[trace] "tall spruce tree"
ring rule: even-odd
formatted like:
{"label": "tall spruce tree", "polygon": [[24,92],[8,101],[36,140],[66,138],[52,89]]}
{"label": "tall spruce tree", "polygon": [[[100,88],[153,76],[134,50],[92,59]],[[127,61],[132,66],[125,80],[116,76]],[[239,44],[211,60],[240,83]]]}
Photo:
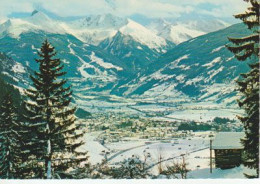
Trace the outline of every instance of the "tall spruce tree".
{"label": "tall spruce tree", "polygon": [[5,179],[11,179],[18,178],[19,172],[19,165],[22,163],[20,155],[21,145],[21,135],[19,132],[20,127],[17,121],[17,114],[15,111],[15,107],[14,109],[12,98],[10,94],[6,94],[4,99],[0,107],[0,178]]}
{"label": "tall spruce tree", "polygon": [[31,76],[34,88],[26,90],[26,93],[29,100],[25,102],[26,115],[25,116],[28,122],[25,126],[30,132],[24,139],[25,144],[23,152],[29,153],[27,162],[31,165],[31,171],[28,170],[34,178],[45,178],[49,179],[54,178],[69,178],[71,177],[68,169],[72,170],[84,165],[88,158],[85,152],[81,152],[77,149],[85,143],[81,139],[84,134],[80,125],[76,123],[76,119],[74,113],[76,109],[71,107],[70,106],[72,92],[71,87],[66,84],[68,82],[64,78],[65,72],[62,71],[64,67],[59,59],[53,57],[56,55],[55,49],[46,40],[42,45],[40,52],[38,52],[40,59],[36,59],[36,62],[39,63],[39,71],[34,72],[34,76]]}
{"label": "tall spruce tree", "polygon": [[236,58],[240,61],[250,60],[249,61],[250,72],[241,74],[241,78],[242,79],[238,80],[239,91],[243,94],[241,99],[238,102],[239,106],[245,110],[245,116],[240,116],[239,119],[244,125],[245,132],[246,136],[242,141],[245,149],[245,161],[244,165],[250,168],[256,169],[256,175],[252,175],[244,174],[249,178],[259,177],[259,4],[260,0],[244,0],[250,3],[251,5],[246,12],[241,14],[235,15],[235,17],[242,20],[248,27],[248,29],[252,30],[252,34],[245,37],[239,38],[229,38],[233,45],[227,45],[227,47],[230,51],[234,53]]}

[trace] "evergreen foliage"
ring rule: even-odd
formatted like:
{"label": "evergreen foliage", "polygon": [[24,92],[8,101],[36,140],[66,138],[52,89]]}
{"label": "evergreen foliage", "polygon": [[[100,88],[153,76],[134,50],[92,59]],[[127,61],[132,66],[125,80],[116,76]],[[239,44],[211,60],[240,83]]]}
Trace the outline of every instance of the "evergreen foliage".
{"label": "evergreen foliage", "polygon": [[38,52],[40,59],[36,59],[36,61],[39,65],[39,71],[35,72],[31,79],[33,83],[33,89],[27,89],[26,94],[29,99],[25,103],[25,108],[26,112],[25,117],[27,121],[24,125],[29,134],[26,135],[24,140],[25,144],[23,152],[28,153],[27,158],[28,165],[30,165],[31,170],[27,170],[33,178],[45,178],[49,179],[54,178],[72,178],[73,173],[75,176],[75,169],[79,169],[79,167],[85,167],[88,158],[85,151],[79,151],[79,147],[85,143],[81,139],[84,134],[81,125],[76,123],[75,112],[76,108],[70,107],[72,91],[70,86],[67,86],[67,80],[63,79],[66,72],[61,71],[65,65],[62,65],[61,60],[54,58],[56,54],[54,49],[47,40],[42,45],[40,52]]}
{"label": "evergreen foliage", "polygon": [[185,130],[200,131],[207,131],[213,129],[211,128],[216,128],[218,127],[213,125],[207,124],[198,124],[195,122],[192,122],[188,123],[182,123],[182,124],[178,126],[178,130]]}
{"label": "evergreen foliage", "polygon": [[13,105],[13,102],[10,94],[7,94],[2,102],[1,106],[0,107],[0,178],[5,179],[9,179],[18,178],[19,176],[19,165],[22,163],[20,149],[21,151],[21,139],[20,128],[19,124],[17,120],[17,114]]}
{"label": "evergreen foliage", "polygon": [[[3,79],[2,75],[0,73],[0,84],[1,88],[0,99],[1,102],[5,99],[7,94],[11,94],[11,96],[14,106],[18,108],[18,106],[19,108],[22,101],[22,99],[21,95],[18,90],[14,88],[15,87],[9,84],[4,80]],[[1,69],[0,71],[1,73]]]}
{"label": "evergreen foliage", "polygon": [[245,149],[245,161],[244,165],[250,168],[256,169],[257,172],[255,176],[245,174],[249,178],[259,177],[259,4],[259,0],[244,0],[250,3],[251,5],[246,12],[241,14],[235,15],[235,17],[242,20],[248,27],[253,33],[245,37],[239,38],[228,38],[234,44],[230,45],[226,45],[228,49],[235,54],[235,56],[238,60],[243,61],[250,59],[249,68],[250,66],[250,72],[241,74],[241,78],[238,82],[239,90],[242,94],[242,98],[238,102],[239,106],[245,110],[246,116],[240,116],[239,118],[244,125],[246,136],[242,141]]}

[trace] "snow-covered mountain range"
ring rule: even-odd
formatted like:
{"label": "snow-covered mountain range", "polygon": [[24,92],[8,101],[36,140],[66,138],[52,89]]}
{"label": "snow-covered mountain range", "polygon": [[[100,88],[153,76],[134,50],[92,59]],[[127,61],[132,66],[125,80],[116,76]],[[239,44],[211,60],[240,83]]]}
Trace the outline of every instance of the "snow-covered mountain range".
{"label": "snow-covered mountain range", "polygon": [[82,41],[90,44],[97,45],[102,41],[108,38],[112,38],[119,32],[124,35],[130,36],[135,40],[147,46],[152,49],[157,49],[166,46],[167,44],[166,40],[172,41],[173,43],[178,44],[191,38],[213,31],[229,26],[228,24],[219,20],[202,22],[194,21],[178,22],[180,21],[167,21],[163,19],[155,19],[152,23],[147,26],[144,26],[128,18],[122,18],[111,14],[95,15],[85,17],[70,21],[64,21],[51,18],[44,13],[36,10],[34,10],[31,15],[31,16],[23,18],[12,18],[7,20],[0,28],[0,33],[7,32],[14,37],[18,37],[22,33],[41,30],[51,33],[64,34],[71,34]]}
{"label": "snow-covered mountain range", "polygon": [[[56,49],[58,53],[57,57],[61,58],[65,66],[69,80],[73,87],[75,99],[82,102],[90,95],[115,95],[124,97],[150,98],[166,101],[170,98],[185,98],[199,100],[211,100],[221,103],[230,104],[234,102],[234,98],[229,98],[235,96],[234,85],[230,85],[226,88],[227,83],[233,84],[239,73],[248,69],[246,64],[239,64],[226,49],[224,45],[228,43],[227,35],[234,36],[247,34],[242,24],[238,24],[212,33],[206,33],[210,30],[226,27],[225,23],[218,21],[212,23],[212,28],[202,27],[195,21],[172,22],[168,20],[155,20],[151,24],[144,26],[130,19],[117,17],[111,14],[90,16],[68,21],[63,21],[51,18],[42,12],[34,11],[31,16],[22,19],[12,18],[0,25],[0,51],[5,53],[15,61],[11,68],[19,70],[23,75],[37,69],[37,65],[34,60],[43,40],[47,38]],[[15,75],[10,72],[2,71],[3,75]]]}
{"label": "snow-covered mountain range", "polygon": [[31,32],[36,32],[40,30],[50,33],[65,34],[70,34],[82,41],[89,44],[98,45],[102,41],[108,38],[112,38],[114,36],[119,32],[124,35],[130,36],[135,40],[147,46],[152,49],[157,49],[167,45],[165,39],[157,35],[145,27],[134,21],[130,19],[117,17],[111,14],[100,15],[90,16],[76,20],[70,21],[64,21],[56,20],[51,18],[47,15],[42,12],[35,10],[30,17],[28,17],[21,19],[16,18],[7,20],[0,28],[0,34],[8,33],[17,39],[22,33]]}

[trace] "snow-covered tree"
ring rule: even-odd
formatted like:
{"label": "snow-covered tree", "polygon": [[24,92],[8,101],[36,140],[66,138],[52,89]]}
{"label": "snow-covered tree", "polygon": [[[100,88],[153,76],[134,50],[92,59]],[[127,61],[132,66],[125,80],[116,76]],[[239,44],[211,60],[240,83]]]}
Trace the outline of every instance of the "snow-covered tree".
{"label": "snow-covered tree", "polygon": [[242,107],[245,111],[245,116],[240,116],[239,118],[244,125],[245,132],[246,136],[242,141],[245,149],[245,161],[244,165],[250,168],[256,169],[257,174],[254,176],[245,175],[250,178],[253,177],[259,177],[259,6],[260,0],[244,0],[250,3],[251,5],[246,12],[241,14],[235,15],[235,17],[242,20],[248,27],[248,29],[252,30],[252,34],[241,38],[228,38],[234,44],[226,46],[230,51],[234,53],[236,58],[241,61],[250,60],[249,64],[250,70],[248,73],[241,74],[241,78],[238,82],[239,87],[239,91],[244,95],[238,102],[240,107]]}
{"label": "snow-covered tree", "polygon": [[166,178],[173,179],[186,179],[187,177],[187,173],[191,170],[187,169],[187,165],[188,165],[185,160],[184,156],[181,158],[183,159],[182,162],[179,162],[173,161],[171,165],[167,165],[166,167],[167,168],[163,170],[160,174],[165,175],[168,177]]}
{"label": "snow-covered tree", "polygon": [[25,103],[25,108],[26,112],[25,116],[27,123],[25,123],[26,130],[31,130],[24,139],[25,144],[23,152],[28,152],[28,162],[35,162],[38,164],[32,164],[31,169],[33,172],[31,175],[36,178],[45,178],[49,179],[54,178],[72,178],[72,176],[79,167],[84,167],[88,157],[85,152],[78,149],[80,146],[84,144],[82,137],[84,134],[81,125],[76,123],[76,119],[74,113],[76,109],[75,107],[70,107],[71,97],[72,94],[71,87],[67,85],[67,80],[63,77],[67,72],[62,71],[64,67],[60,59],[54,58],[56,54],[54,49],[47,40],[42,45],[40,52],[38,52],[40,59],[36,59],[36,61],[39,65],[39,70],[35,72],[31,79],[33,83],[33,88],[25,90],[28,99]]}
{"label": "snow-covered tree", "polygon": [[113,178],[120,179],[136,179],[147,178],[150,174],[147,169],[148,169],[148,167],[147,162],[146,164],[144,160],[143,162],[138,156],[132,155],[132,157],[125,159],[121,162],[119,163],[119,167],[115,167],[111,168],[111,173]]}
{"label": "snow-covered tree", "polygon": [[19,129],[20,129],[19,125],[17,121],[17,114],[13,105],[12,98],[10,94],[6,94],[4,99],[0,107],[0,178],[5,179],[13,179],[19,177],[19,164],[21,164],[20,150],[21,142],[20,143],[21,136],[19,133]]}

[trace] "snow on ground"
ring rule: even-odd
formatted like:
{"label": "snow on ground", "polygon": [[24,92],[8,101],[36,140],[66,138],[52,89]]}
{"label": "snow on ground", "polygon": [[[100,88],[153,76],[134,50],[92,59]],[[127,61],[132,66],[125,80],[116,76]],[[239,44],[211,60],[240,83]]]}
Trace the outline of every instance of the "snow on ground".
{"label": "snow on ground", "polygon": [[222,71],[223,71],[224,67],[225,66],[221,66],[220,68],[216,70],[212,70],[206,73],[209,75],[210,75],[209,78],[204,81],[210,80],[209,81],[215,76]]}
{"label": "snow on ground", "polygon": [[[233,92],[235,88],[236,85],[235,80],[230,82],[228,83],[230,84],[216,84],[218,83],[213,84],[202,90],[203,94],[197,99],[205,101],[206,103],[210,103],[207,101],[211,101],[213,102],[217,100],[215,99],[221,98],[221,96],[225,97],[225,95],[227,95]],[[225,98],[225,99],[222,104],[223,107],[224,105],[225,104],[231,103],[237,100],[235,99],[238,99],[238,96],[234,95],[233,97]],[[220,106],[220,104],[214,103],[219,106],[218,109]],[[217,93],[220,91],[221,91],[221,93]]]}
{"label": "snow on ground", "polygon": [[170,33],[167,38],[172,41],[176,44],[178,44],[187,40],[191,38],[200,36],[201,35],[205,34],[205,32],[204,32],[189,28],[184,25],[180,25],[182,24],[178,25],[171,26]]}
{"label": "snow on ground", "polygon": [[109,149],[121,151],[122,150],[129,149],[137,146],[141,146],[144,145],[144,141],[142,140],[133,140],[131,141],[122,141],[115,143],[110,143],[105,145],[109,148]]}
{"label": "snow on ground", "polygon": [[228,179],[226,178],[235,179],[246,179],[246,176],[245,178],[244,173],[256,174],[255,173],[253,170],[247,168],[242,165],[241,166],[230,169],[226,169],[224,170],[217,168],[213,168],[213,170],[211,174],[209,168],[194,170],[188,173],[188,178],[191,179],[224,179],[222,178]]}
{"label": "snow on ground", "polygon": [[203,76],[197,76],[197,77],[190,79],[192,80],[187,80],[185,84],[185,85],[189,85],[199,82],[203,80]]}
{"label": "snow on ground", "polygon": [[119,71],[123,70],[122,68],[114,65],[113,64],[104,62],[104,60],[96,56],[94,52],[92,52],[90,57],[91,61],[91,62],[95,62],[102,67],[106,69],[113,69],[113,68]]}
{"label": "snow on ground", "polygon": [[[184,96],[186,95],[184,94],[179,91],[175,90],[175,85],[176,87],[177,83],[163,83],[150,89],[144,92],[143,97],[148,96],[153,97],[154,100],[156,98],[165,99],[165,97],[169,97],[178,99],[178,98],[182,97],[182,99],[188,98]],[[158,104],[157,106],[159,106]]]}
{"label": "snow on ground", "polygon": [[216,117],[227,118],[231,119],[235,119],[238,114],[238,112],[231,109],[214,109],[210,110],[202,109],[186,109],[188,110],[184,110],[176,111],[165,117],[171,118],[183,120],[193,121],[204,122],[211,121]]}
{"label": "snow on ground", "polygon": [[84,78],[88,79],[89,78],[93,78],[93,75],[91,75],[87,72],[84,70],[87,68],[91,68],[95,69],[96,68],[85,61],[80,57],[76,55],[74,56],[77,56],[81,63],[82,63],[81,67],[78,68],[78,70]]}
{"label": "snow on ground", "polygon": [[174,77],[176,75],[172,75],[162,74],[161,71],[162,70],[157,71],[148,77],[150,78],[163,81],[163,80],[167,80]]}
{"label": "snow on ground", "polygon": [[218,57],[214,59],[209,63],[207,63],[201,66],[209,68],[213,66],[215,66],[213,65],[222,61],[221,58],[222,57]]}
{"label": "snow on ground", "polygon": [[169,107],[158,105],[152,104],[148,104],[150,105],[137,105],[133,107],[142,111],[157,112],[163,112],[170,109],[174,110],[174,109]]}
{"label": "snow on ground", "polygon": [[182,74],[178,76],[177,75],[176,80],[178,80],[179,83],[183,83],[186,76]]}
{"label": "snow on ground", "polygon": [[70,51],[69,53],[73,55],[76,55],[75,51],[72,49],[71,45],[72,45],[74,44],[69,41],[71,40],[67,40],[69,43],[68,47]]}
{"label": "snow on ground", "polygon": [[217,52],[218,51],[222,49],[223,48],[225,48],[225,46],[220,46],[220,47],[213,49],[211,53]]}
{"label": "snow on ground", "polygon": [[[91,62],[89,63],[85,61],[82,57],[78,56],[75,51],[72,47],[74,44],[69,41],[71,40],[66,40],[69,42],[68,47],[70,51],[68,52],[78,58],[82,65],[77,69],[83,77],[82,80],[91,79],[96,79],[105,82],[115,81],[116,79],[117,78],[113,75],[110,75],[106,72],[108,71],[102,71],[98,68],[90,64],[95,62],[96,63],[100,66],[107,69],[115,68],[117,70],[122,70],[122,68],[113,65],[109,63],[104,62],[103,59],[97,57],[93,51],[91,55],[90,56]],[[92,69],[94,70],[94,74],[90,74],[85,70],[87,69]]]}
{"label": "snow on ground", "polygon": [[[172,139],[169,143],[165,143],[157,141],[141,140],[140,140],[139,144],[132,144],[132,149],[129,149],[129,146],[126,147],[127,151],[119,155],[113,159],[112,158],[111,163],[116,163],[122,161],[122,160],[130,157],[133,155],[137,155],[142,159],[144,159],[144,153],[148,153],[149,152],[151,156],[150,164],[157,162],[160,155],[164,159],[172,158],[174,157],[178,157],[182,154],[187,154],[201,149],[205,149],[209,147],[209,139],[204,137],[206,137],[206,135],[201,135],[197,134],[195,137],[185,138]],[[107,147],[122,150],[124,146],[121,141],[116,147],[114,142],[111,147],[111,144],[106,145]],[[151,144],[146,144],[148,145],[142,144],[147,141],[151,142]],[[195,167],[193,163],[192,167]],[[193,154],[192,157],[194,156]],[[197,167],[196,163],[195,164]]]}
{"label": "snow on ground", "polygon": [[99,134],[98,132],[95,132],[91,133],[87,133],[84,138],[85,144],[80,148],[85,151],[88,151],[89,160],[91,164],[93,164],[102,163],[100,162],[104,159],[104,155],[101,155],[103,150],[108,151],[108,149],[103,146],[97,141],[95,140]]}
{"label": "snow on ground", "polygon": [[184,55],[177,59],[173,61],[172,61],[170,65],[171,65],[170,68],[171,69],[175,68],[178,64],[179,62],[185,59],[188,59],[189,55],[190,54],[185,54],[187,55]]}
{"label": "snow on ground", "polygon": [[12,70],[16,73],[26,73],[25,68],[21,65],[23,64],[21,64],[17,62],[16,62],[14,66],[13,65]]}
{"label": "snow on ground", "polygon": [[[206,149],[192,153],[187,156],[186,161],[188,164],[187,168],[191,170],[195,170],[200,169],[209,168],[210,164],[210,151],[208,147],[207,149]],[[213,156],[214,158],[214,153]]]}
{"label": "snow on ground", "polygon": [[[150,153],[151,157],[147,159],[147,164],[152,167],[148,170],[154,174],[158,174],[158,167],[157,163],[160,156],[163,161],[162,163],[162,167],[165,168],[173,163],[179,163],[183,161],[182,155],[184,154],[184,159],[187,164],[187,168],[191,170],[188,174],[188,179],[200,179],[213,178],[211,179],[220,178],[229,178],[233,179],[238,178],[245,179],[244,173],[254,174],[254,171],[247,168],[242,165],[235,168],[222,170],[213,166],[213,171],[214,172],[210,173],[210,162],[209,137],[208,135],[212,133],[208,131],[209,132],[195,132],[190,136],[186,138],[176,138],[172,139],[170,143],[165,143],[158,141],[150,141],[150,144],[144,144],[149,140],[133,138],[129,138],[128,141],[123,141],[101,145],[96,139],[100,134],[102,132],[94,132],[85,134],[85,139],[86,143],[82,146],[82,150],[88,151],[88,155],[90,156],[89,160],[91,164],[96,164],[101,162],[104,158],[104,154],[101,153],[104,151],[110,151],[110,156],[108,154],[109,164],[114,165],[121,161],[134,155],[138,156],[144,161],[144,154]],[[214,151],[213,153],[213,159],[214,157]]]}

